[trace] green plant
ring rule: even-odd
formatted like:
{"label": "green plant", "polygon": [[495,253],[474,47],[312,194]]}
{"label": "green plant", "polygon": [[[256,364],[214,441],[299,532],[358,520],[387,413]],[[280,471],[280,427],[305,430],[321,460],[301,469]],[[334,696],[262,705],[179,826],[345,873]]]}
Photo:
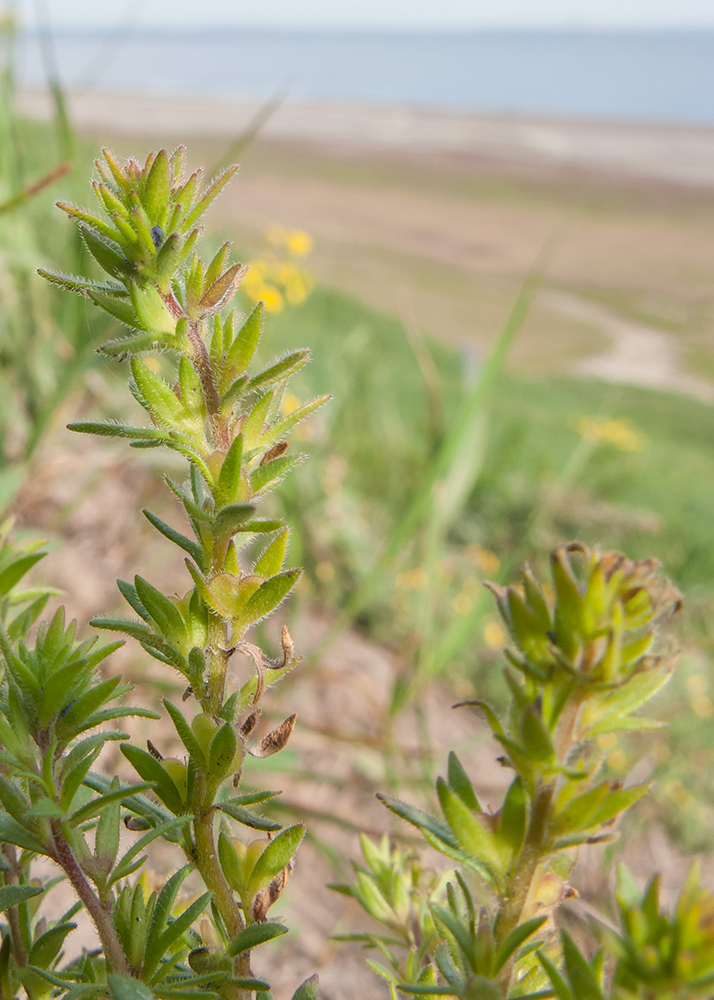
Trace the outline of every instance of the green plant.
{"label": "green plant", "polygon": [[[263,307],[259,303],[247,318],[227,310],[246,268],[228,262],[228,244],[206,266],[195,252],[201,217],[236,170],[230,168],[201,190],[201,170],[184,179],[182,146],[170,157],[161,149],[142,166],[133,159],[123,166],[106,150],[94,188],[105,217],[68,204],[59,206],[79,222],[84,244],[108,276],[103,282],[43,269],[40,273],[55,284],[84,296],[128,326],[127,335],[103,349],[131,361],[131,391],[150,416],[150,427],[83,422],[71,425],[75,431],[125,438],[136,448],[168,447],[188,459],[186,482],[167,481],[188,523],[192,538],[145,510],[151,525],[186,554],[189,590],[168,596],[140,576],[118,587],[137,618],[96,618],[92,625],[129,634],[154,658],[178,672],[196,709],[192,719],[168,699],[164,707],[187,756],[183,759],[164,757],[150,740],[145,750],[109,724],[132,715],[158,720],[155,712],[122,704],[130,686],[99,674],[98,667],[121,642],[95,649],[96,639],[77,640],[75,623],[67,626],[61,608],[30,643],[10,627],[0,633],[6,672],[0,704],[3,773],[0,779],[0,822],[9,860],[4,878],[9,926],[3,931],[3,998],[13,996],[19,984],[32,999],[58,990],[71,997],[112,995],[116,1000],[241,997],[257,991],[267,997],[269,986],[251,973],[250,950],[286,932],[268,913],[283,891],[304,831],[300,824],[284,829],[250,809],[278,793],[239,790],[244,756],[268,757],[286,746],[295,722],[294,714],[260,740],[253,739],[265,691],[300,662],[284,627],[279,658],[271,659],[245,636],[248,629],[274,612],[296,584],[301,570],[284,568],[290,530],[283,521],[255,517],[256,506],[303,457],[288,455],[287,432],[328,398],[318,398],[285,416],[279,407],[287,379],[308,361],[308,351],[296,351],[256,373],[249,370],[263,327]],[[54,860],[96,926],[102,948],[63,965],[61,948],[76,907],[48,929],[33,898],[48,887],[33,875],[32,860],[39,855]],[[137,877],[157,840],[177,846],[186,863],[147,896],[145,880]],[[133,785],[91,769],[104,747],[114,740],[141,780]],[[174,362],[173,385],[138,357],[151,350]],[[252,662],[252,675],[237,687],[227,668],[237,652]],[[205,888],[190,904],[177,903],[180,886],[195,871]],[[308,980],[295,994],[301,1000],[316,996],[316,981]],[[122,824],[139,838],[126,850],[119,844]],[[240,826],[269,835],[247,842],[235,835]]]}
{"label": "green plant", "polygon": [[97,361],[95,349],[111,324],[107,316],[87,316],[80,303],[68,301],[56,291],[36,281],[34,271],[39,261],[51,267],[68,261],[83,274],[89,274],[90,262],[82,241],[76,234],[69,234],[50,216],[44,190],[59,182],[66,190],[76,186],[75,178],[61,179],[81,163],[83,149],[79,151],[67,118],[60,120],[61,91],[55,93],[61,137],[56,143],[50,125],[25,122],[17,112],[14,99],[13,44],[16,27],[7,13],[0,27],[0,289],[0,512],[8,506],[22,485],[38,447],[52,425],[57,412]]}
{"label": "green plant", "polygon": [[[504,722],[484,701],[470,700],[457,705],[482,712],[504,753],[502,764],[516,772],[498,812],[482,810],[473,785],[455,754],[450,754],[447,777],[436,782],[442,816],[437,818],[412,805],[387,796],[379,796],[393,813],[417,827],[429,845],[459,865],[454,881],[448,884],[446,901],[422,900],[432,916],[438,939],[420,952],[409,941],[402,945],[410,958],[381,971],[394,990],[417,995],[453,995],[465,1000],[556,997],[562,1000],[603,1000],[607,977],[615,997],[699,997],[711,983],[710,900],[691,880],[671,921],[658,912],[655,881],[643,900],[625,879],[619,892],[623,932],[604,939],[616,961],[604,965],[604,952],[589,965],[566,934],[559,947],[553,920],[560,904],[572,896],[568,881],[581,845],[612,842],[617,836],[613,823],[648,791],[648,783],[627,787],[607,776],[607,751],[596,738],[609,734],[654,729],[659,723],[636,714],[669,679],[676,659],[667,625],[680,603],[680,593],[658,574],[654,562],[633,563],[619,554],[573,544],[556,549],[551,556],[552,585],[543,588],[527,568],[518,587],[491,586],[512,644],[503,673],[512,699]],[[399,858],[371,848],[367,856],[374,876],[360,872],[357,885],[348,890],[375,919],[389,927],[390,888],[399,877]],[[365,942],[384,951],[385,938],[371,934]]]}

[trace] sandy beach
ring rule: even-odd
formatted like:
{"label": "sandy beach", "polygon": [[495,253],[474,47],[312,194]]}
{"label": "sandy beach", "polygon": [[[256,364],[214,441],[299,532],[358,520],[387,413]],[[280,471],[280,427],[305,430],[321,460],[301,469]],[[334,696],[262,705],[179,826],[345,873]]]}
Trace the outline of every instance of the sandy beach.
{"label": "sandy beach", "polygon": [[[553,243],[543,289],[511,357],[514,364],[533,373],[565,370],[690,393],[708,401],[714,392],[714,271],[714,128],[480,115],[377,105],[286,102],[279,106],[241,157],[241,171],[212,216],[217,230],[235,237],[241,253],[250,257],[263,252],[265,228],[274,223],[308,230],[316,243],[308,265],[319,280],[344,289],[432,335],[485,350],[505,316],[521,281],[546,243]],[[220,163],[232,141],[252,123],[261,106],[253,101],[228,98],[86,90],[68,94],[71,117],[82,133],[124,155],[186,140],[193,162]],[[31,118],[49,118],[52,106],[46,91],[26,89],[19,94],[20,107]]]}
{"label": "sandy beach", "polygon": [[[281,105],[266,124],[262,133],[268,140],[308,143],[357,151],[457,155],[547,168],[561,166],[690,185],[714,185],[714,128],[631,123],[591,122],[474,114],[460,112],[344,102],[303,102],[290,100]],[[121,135],[150,136],[180,132],[211,138],[230,138],[247,126],[261,107],[257,101],[217,96],[171,95],[90,90],[71,93],[68,98],[73,119],[81,129],[92,132],[108,130]],[[20,93],[20,108],[31,117],[48,118],[52,111],[49,96],[45,90],[26,89]]]}

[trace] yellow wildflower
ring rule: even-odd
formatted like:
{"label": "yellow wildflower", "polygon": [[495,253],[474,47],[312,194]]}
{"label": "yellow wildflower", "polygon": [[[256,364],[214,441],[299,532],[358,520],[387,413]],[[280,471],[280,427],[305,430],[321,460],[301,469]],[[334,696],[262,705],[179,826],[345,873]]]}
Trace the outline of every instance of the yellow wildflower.
{"label": "yellow wildflower", "polygon": [[592,417],[572,414],[567,423],[582,437],[586,440],[598,444],[610,444],[625,452],[634,452],[643,451],[647,444],[647,437],[636,429],[628,419],[612,419]]}

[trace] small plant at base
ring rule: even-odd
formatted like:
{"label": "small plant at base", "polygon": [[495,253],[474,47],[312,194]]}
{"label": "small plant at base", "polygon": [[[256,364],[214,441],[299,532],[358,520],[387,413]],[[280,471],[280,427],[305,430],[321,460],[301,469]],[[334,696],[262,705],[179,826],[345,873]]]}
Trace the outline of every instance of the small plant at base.
{"label": "small plant at base", "polygon": [[[503,723],[491,707],[477,700],[461,703],[482,712],[504,753],[501,763],[516,772],[499,811],[483,810],[470,779],[455,754],[450,754],[447,777],[436,782],[441,819],[389,796],[379,796],[393,813],[417,827],[429,845],[457,863],[463,872],[448,888],[447,906],[430,905],[440,940],[433,952],[398,989],[409,994],[457,996],[461,999],[571,997],[555,983],[561,958],[579,954],[568,938],[561,951],[552,919],[560,903],[574,894],[567,882],[581,845],[615,840],[614,822],[649,790],[647,783],[626,787],[602,776],[608,755],[595,738],[606,733],[651,729],[659,724],[634,714],[669,680],[675,659],[665,627],[680,604],[680,595],[670,583],[658,576],[654,562],[635,563],[618,554],[573,544],[556,549],[551,555],[552,601],[527,568],[518,587],[491,586],[512,643],[504,673],[511,697],[507,720]],[[494,904],[478,911],[467,878],[488,891]],[[579,1000],[591,995],[576,991]],[[578,573],[576,557],[584,564]]]}
{"label": "small plant at base", "polygon": [[438,933],[430,907],[442,901],[445,892],[446,878],[425,870],[414,855],[391,846],[386,835],[378,846],[362,834],[361,843],[365,865],[354,864],[357,880],[354,885],[342,884],[329,887],[356,900],[367,913],[386,928],[387,933],[371,933],[336,935],[334,941],[361,941],[366,949],[377,949],[387,961],[388,966],[368,958],[367,965],[388,983],[392,1000],[397,1000],[397,986],[403,981],[421,983],[433,981],[427,957],[432,954],[438,942]]}
{"label": "small plant at base", "polygon": [[[102,282],[48,271],[40,272],[53,283],[86,297],[128,326],[128,335],[102,349],[131,360],[131,391],[150,416],[151,427],[83,422],[71,426],[76,431],[128,439],[133,448],[167,446],[188,459],[186,482],[167,481],[187,519],[192,537],[174,529],[150,511],[143,512],[157,531],[185,552],[190,586],[185,594],[168,596],[140,576],[118,586],[137,618],[96,618],[93,625],[135,637],[147,653],[180,673],[198,710],[191,720],[168,699],[163,703],[187,756],[165,759],[150,740],[145,750],[129,741],[128,734],[96,727],[131,714],[159,718],[152,712],[113,704],[130,689],[117,677],[100,680],[96,667],[120,642],[95,650],[91,639],[78,644],[60,609],[30,647],[0,632],[7,673],[3,694],[2,831],[11,852],[20,851],[5,875],[5,887],[33,895],[31,858],[42,854],[57,863],[97,927],[102,950],[60,968],[62,942],[73,926],[67,921],[49,931],[52,947],[32,943],[28,900],[11,895],[9,929],[2,942],[2,999],[11,997],[18,981],[33,999],[57,989],[71,997],[110,995],[116,1000],[240,998],[257,991],[267,1000],[269,985],[251,974],[250,950],[285,933],[284,925],[268,921],[268,911],[282,893],[304,831],[300,824],[286,829],[250,809],[278,793],[269,791],[239,792],[244,756],[268,757],[286,746],[295,722],[294,714],[260,740],[252,739],[265,691],[300,662],[284,627],[280,657],[271,660],[245,633],[279,606],[299,579],[300,570],[284,568],[290,530],[284,522],[255,517],[256,506],[303,457],[287,455],[286,433],[328,398],[315,399],[284,417],[279,408],[287,379],[308,361],[308,351],[296,351],[255,374],[249,370],[262,332],[263,308],[259,303],[247,318],[227,310],[246,268],[228,262],[228,244],[205,266],[194,249],[201,232],[196,223],[236,170],[231,168],[200,191],[201,170],[183,178],[184,148],[169,157],[164,150],[123,166],[106,150],[94,188],[105,217],[65,204],[59,206],[78,221],[87,249],[108,276]],[[146,848],[157,838],[181,847],[187,864],[148,896],[142,878],[129,881],[147,860]],[[141,781],[131,786],[91,770],[105,743],[116,740]],[[138,356],[156,349],[177,358],[175,384],[169,384]],[[234,691],[227,669],[235,652],[245,653],[255,669]],[[185,908],[176,904],[181,885],[194,869],[207,889]],[[119,857],[122,812],[126,828],[142,835]],[[236,823],[269,835],[246,845],[236,834]],[[314,978],[297,989],[296,1000],[316,997]]]}

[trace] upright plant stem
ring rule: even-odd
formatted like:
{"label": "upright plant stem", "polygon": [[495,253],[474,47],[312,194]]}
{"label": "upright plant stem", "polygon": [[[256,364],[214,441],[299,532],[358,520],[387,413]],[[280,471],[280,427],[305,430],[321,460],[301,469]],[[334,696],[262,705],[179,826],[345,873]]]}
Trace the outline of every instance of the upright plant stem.
{"label": "upright plant stem", "polygon": [[[28,963],[28,956],[21,932],[18,907],[10,907],[7,912],[14,957],[19,967],[26,967]],[[19,869],[15,847],[9,844],[2,844],[2,851],[10,868],[5,877],[5,885],[19,885]]]}
{"label": "upright plant stem", "polygon": [[113,971],[122,975],[130,976],[130,968],[112,920],[111,911],[101,903],[78,864],[70,846],[61,831],[60,824],[55,821],[52,825],[55,854],[55,859],[65,873],[70,883],[95,924],[107,962]]}
{"label": "upright plant stem", "polygon": [[[213,893],[213,900],[230,936],[233,937],[246,927],[246,922],[232,891],[226,880],[218,860],[214,835],[214,810],[213,807],[194,820],[194,831],[196,847],[196,866],[208,890]],[[235,975],[239,978],[250,978],[250,952],[244,952],[235,959]],[[237,991],[239,996],[251,996],[243,991]]]}

